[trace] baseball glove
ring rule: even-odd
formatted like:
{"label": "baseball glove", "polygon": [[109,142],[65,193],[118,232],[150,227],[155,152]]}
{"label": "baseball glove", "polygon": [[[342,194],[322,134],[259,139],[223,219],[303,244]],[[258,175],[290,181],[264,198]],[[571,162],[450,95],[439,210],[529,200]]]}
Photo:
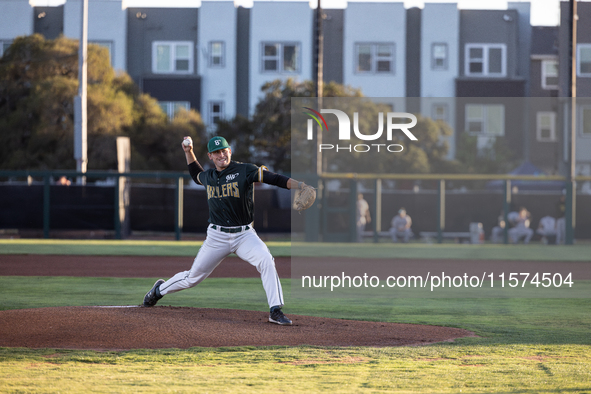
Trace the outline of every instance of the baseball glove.
{"label": "baseball glove", "polygon": [[316,190],[312,187],[300,181],[299,187],[295,194],[293,206],[294,209],[301,213],[302,210],[305,210],[312,206],[316,198]]}

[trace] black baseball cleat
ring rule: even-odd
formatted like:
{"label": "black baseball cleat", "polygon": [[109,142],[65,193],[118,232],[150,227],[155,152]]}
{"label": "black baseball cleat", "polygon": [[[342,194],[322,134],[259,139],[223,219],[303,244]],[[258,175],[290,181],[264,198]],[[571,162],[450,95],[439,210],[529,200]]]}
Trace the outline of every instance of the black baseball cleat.
{"label": "black baseball cleat", "polygon": [[143,306],[147,307],[151,307],[155,305],[162,296],[159,291],[159,286],[166,282],[162,279],[158,279],[155,283],[151,290],[147,292],[144,298],[143,305]]}
{"label": "black baseball cleat", "polygon": [[292,325],[292,321],[283,314],[280,307],[272,307],[270,313],[269,318],[269,322],[281,325]]}

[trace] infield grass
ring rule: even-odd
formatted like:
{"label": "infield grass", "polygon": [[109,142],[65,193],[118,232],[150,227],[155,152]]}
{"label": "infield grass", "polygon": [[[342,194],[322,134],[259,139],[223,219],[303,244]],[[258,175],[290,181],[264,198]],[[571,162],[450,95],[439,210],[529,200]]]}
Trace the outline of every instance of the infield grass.
{"label": "infield grass", "polygon": [[[454,393],[460,392],[577,393],[591,392],[591,306],[587,299],[329,299],[322,302],[289,298],[290,280],[283,280],[287,300],[286,313],[341,318],[441,325],[465,328],[476,332],[479,337],[420,347],[376,348],[271,347],[203,348],[103,352],[45,349],[40,350],[0,348],[0,392],[156,392],[327,392],[423,392]],[[153,279],[76,278],[64,277],[5,277],[1,292],[2,309],[68,305],[138,305],[146,290],[153,283]],[[165,305],[265,310],[267,306],[259,279],[210,278],[193,289],[167,296],[159,303]]]}

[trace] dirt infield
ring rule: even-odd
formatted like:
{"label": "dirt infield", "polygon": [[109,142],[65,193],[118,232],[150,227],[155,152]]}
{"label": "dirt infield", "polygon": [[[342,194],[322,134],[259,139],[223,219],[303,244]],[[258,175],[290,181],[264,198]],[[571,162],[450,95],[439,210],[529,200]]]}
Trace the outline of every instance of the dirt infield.
{"label": "dirt infield", "polygon": [[[63,307],[0,311],[0,346],[12,347],[86,349],[103,350],[111,349],[215,347],[228,346],[287,346],[304,345],[327,346],[390,346],[419,345],[452,340],[475,335],[470,331],[455,328],[375,322],[365,322],[287,314],[294,322],[294,326],[280,326],[268,323],[268,312],[219,309],[156,306],[152,308],[107,306],[103,307]],[[169,277],[177,272],[189,269],[193,258],[177,257],[7,255],[0,255],[0,275],[41,276],[144,277]],[[227,258],[210,277],[259,277],[255,268],[237,258]],[[276,258],[276,264],[280,277],[290,278],[290,258]]]}

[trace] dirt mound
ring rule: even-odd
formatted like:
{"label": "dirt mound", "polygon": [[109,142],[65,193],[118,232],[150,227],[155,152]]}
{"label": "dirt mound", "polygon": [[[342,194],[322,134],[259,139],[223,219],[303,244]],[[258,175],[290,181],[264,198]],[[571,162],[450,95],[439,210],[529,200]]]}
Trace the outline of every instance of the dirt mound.
{"label": "dirt mound", "polygon": [[475,335],[470,331],[454,328],[405,324],[357,321],[293,315],[288,315],[293,321],[293,326],[279,326],[268,322],[268,313],[239,310],[157,306],[152,308],[136,307],[112,307],[62,307],[0,311],[0,346],[9,347],[87,349],[101,350],[116,349],[116,350],[202,347],[295,345],[336,346],[389,346],[420,345],[451,340],[462,337]]}

